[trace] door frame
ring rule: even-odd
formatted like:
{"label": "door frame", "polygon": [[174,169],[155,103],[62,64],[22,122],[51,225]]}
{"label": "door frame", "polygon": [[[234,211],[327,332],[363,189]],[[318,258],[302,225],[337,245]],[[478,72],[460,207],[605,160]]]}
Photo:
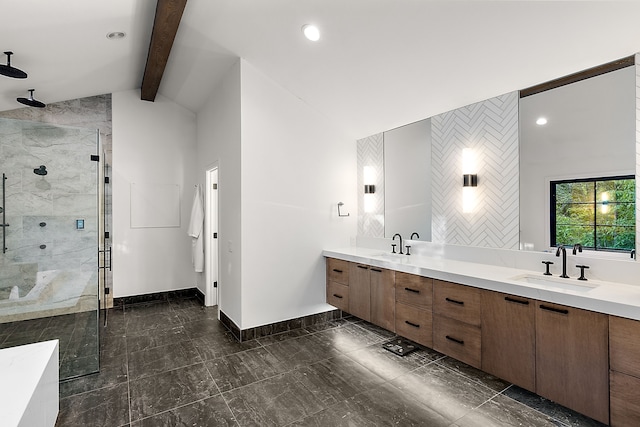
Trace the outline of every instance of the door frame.
{"label": "door frame", "polygon": [[[205,306],[210,306],[219,305],[219,289],[220,285],[219,278],[219,239],[213,239],[214,233],[219,233],[219,196],[218,189],[214,189],[214,184],[219,185],[218,175],[219,169],[218,161],[208,166],[205,175],[205,230]],[[218,288],[214,287],[214,282],[218,282]]]}

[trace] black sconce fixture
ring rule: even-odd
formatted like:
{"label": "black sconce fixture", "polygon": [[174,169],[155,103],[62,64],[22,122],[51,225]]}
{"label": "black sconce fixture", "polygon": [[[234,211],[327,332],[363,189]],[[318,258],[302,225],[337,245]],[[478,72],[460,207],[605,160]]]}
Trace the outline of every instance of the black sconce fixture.
{"label": "black sconce fixture", "polygon": [[463,177],[463,187],[477,187],[477,185],[478,179],[477,174],[464,174]]}
{"label": "black sconce fixture", "polygon": [[367,194],[371,194],[375,193],[375,185],[364,185],[364,193]]}

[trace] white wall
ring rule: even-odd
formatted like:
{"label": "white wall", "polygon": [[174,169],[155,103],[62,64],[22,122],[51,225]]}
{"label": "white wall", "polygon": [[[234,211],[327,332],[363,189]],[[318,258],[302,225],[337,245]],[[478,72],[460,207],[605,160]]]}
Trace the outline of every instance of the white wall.
{"label": "white wall", "polygon": [[[322,249],[348,246],[357,229],[356,200],[356,142],[331,124],[320,114],[262,74],[246,61],[241,60],[242,90],[242,234],[242,320],[239,326],[243,329],[334,309],[325,303],[325,267]],[[337,204],[341,200],[352,216],[345,218],[337,218]]]}
{"label": "white wall", "polygon": [[[155,102],[141,101],[139,90],[114,93],[112,97],[113,145],[113,289],[115,297],[143,294],[195,287],[195,273],[191,261],[191,243],[186,231],[188,226],[196,176],[195,172],[196,154],[196,118],[194,114],[158,94]],[[168,228],[130,228],[130,183],[155,184],[178,184],[180,189],[180,227]]]}
{"label": "white wall", "polygon": [[[198,112],[197,119],[197,180],[204,185],[205,172],[214,162],[218,161],[219,169],[218,203],[219,207],[218,239],[219,245],[219,308],[239,326],[241,322],[241,246],[241,201],[240,197],[241,175],[240,144],[241,133],[240,116],[240,60],[229,71],[224,79],[214,91],[205,106]],[[228,251],[228,243],[231,242],[233,252]],[[203,277],[200,277],[202,290],[204,288]]]}

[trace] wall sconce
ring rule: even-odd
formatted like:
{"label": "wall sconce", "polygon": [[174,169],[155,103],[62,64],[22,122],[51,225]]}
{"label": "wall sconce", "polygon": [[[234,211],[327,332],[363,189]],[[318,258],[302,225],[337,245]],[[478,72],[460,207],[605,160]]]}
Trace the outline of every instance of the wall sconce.
{"label": "wall sconce", "polygon": [[463,187],[477,187],[477,181],[478,179],[477,174],[463,174]]}
{"label": "wall sconce", "polygon": [[375,193],[375,172],[373,167],[369,166],[365,166],[363,169],[364,192],[366,194],[371,194]]}
{"label": "wall sconce", "polygon": [[477,190],[473,189],[478,185],[477,164],[476,153],[471,148],[464,148],[462,151],[462,168],[463,178],[462,201],[462,209],[463,213],[470,213],[476,210],[475,209],[477,204]]}

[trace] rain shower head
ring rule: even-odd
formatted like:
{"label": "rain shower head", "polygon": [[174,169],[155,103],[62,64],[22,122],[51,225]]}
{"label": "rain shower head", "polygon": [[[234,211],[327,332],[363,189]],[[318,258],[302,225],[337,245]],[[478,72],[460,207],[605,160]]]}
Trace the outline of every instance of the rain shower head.
{"label": "rain shower head", "polygon": [[45,165],[40,165],[39,168],[36,168],[33,170],[34,174],[42,176],[47,175],[48,172]]}
{"label": "rain shower head", "polygon": [[7,57],[7,64],[5,65],[0,64],[0,74],[9,77],[22,79],[27,78],[27,73],[15,67],[11,66],[11,62],[10,58],[13,52],[9,51],[4,52]]}
{"label": "rain shower head", "polygon": [[33,93],[35,89],[29,89],[30,94],[29,98],[22,98],[24,97],[16,98],[18,99],[16,100],[22,104],[32,107],[43,108],[47,105],[33,98]]}

